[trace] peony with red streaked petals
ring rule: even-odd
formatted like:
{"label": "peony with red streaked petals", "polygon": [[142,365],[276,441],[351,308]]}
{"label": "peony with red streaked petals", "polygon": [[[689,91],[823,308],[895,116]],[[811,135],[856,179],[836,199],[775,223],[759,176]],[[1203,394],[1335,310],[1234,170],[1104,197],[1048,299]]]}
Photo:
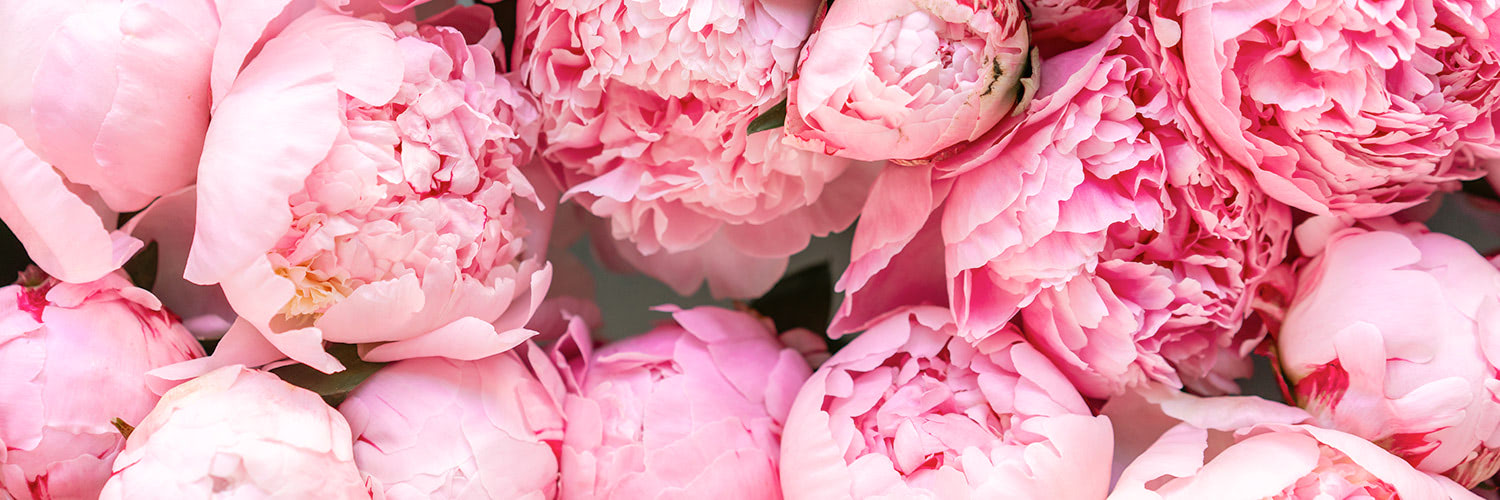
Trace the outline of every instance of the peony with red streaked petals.
{"label": "peony with red streaked petals", "polygon": [[1363,437],[1385,447],[1423,471],[1445,474],[1469,488],[1500,471],[1500,364],[1496,363],[1500,333],[1500,258],[1491,263],[1463,241],[1430,231],[1418,224],[1399,225],[1383,218],[1352,227],[1330,217],[1310,219],[1298,228],[1299,244],[1310,257],[1300,264],[1297,289],[1276,339],[1281,365],[1294,388],[1298,402],[1326,426]]}

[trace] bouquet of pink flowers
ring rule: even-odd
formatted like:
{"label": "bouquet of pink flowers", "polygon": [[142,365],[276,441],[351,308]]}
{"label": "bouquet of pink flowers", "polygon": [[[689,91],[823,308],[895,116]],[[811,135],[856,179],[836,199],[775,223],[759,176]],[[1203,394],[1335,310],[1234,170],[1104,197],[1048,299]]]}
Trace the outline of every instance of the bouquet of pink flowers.
{"label": "bouquet of pink flowers", "polygon": [[1018,499],[1500,499],[1500,3],[1489,0],[102,0],[86,2],[0,0],[0,273],[17,277],[0,290],[0,500],[136,499]]}

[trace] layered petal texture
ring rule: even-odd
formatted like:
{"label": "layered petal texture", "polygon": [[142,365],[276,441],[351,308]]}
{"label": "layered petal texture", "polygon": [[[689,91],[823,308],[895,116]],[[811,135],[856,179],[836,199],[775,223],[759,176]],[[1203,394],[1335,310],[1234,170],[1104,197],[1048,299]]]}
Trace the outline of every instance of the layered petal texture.
{"label": "layered petal texture", "polygon": [[1026,2],[1029,15],[1028,23],[1033,43],[1045,58],[1086,45],[1103,37],[1126,13],[1129,0],[1032,0]]}
{"label": "layered petal texture", "polygon": [[1016,129],[971,157],[954,157],[975,166],[955,177],[941,217],[949,296],[962,336],[976,340],[999,330],[1020,312],[1028,337],[1062,369],[1087,397],[1108,398],[1148,379],[1211,394],[1237,391],[1232,379],[1249,374],[1248,356],[1265,332],[1257,326],[1244,327],[1258,290],[1272,268],[1284,258],[1291,229],[1290,209],[1263,196],[1252,181],[1198,140],[1199,125],[1157,61],[1156,34],[1150,26],[1131,16],[1114,25],[1103,39],[1044,61],[1041,88],[1031,109]]}
{"label": "layered petal texture", "polygon": [[811,372],[801,353],[780,343],[769,321],[746,313],[710,307],[685,310],[664,308],[673,318],[647,333],[620,341],[591,352],[586,338],[572,340],[581,344],[580,357],[571,359],[564,376],[571,382],[565,405],[566,431],[561,452],[562,499],[705,498],[781,499],[777,471],[781,434],[793,397]]}
{"label": "layered petal texture", "polygon": [[1478,171],[1444,159],[1468,141],[1492,145],[1494,131],[1470,128],[1493,108],[1496,50],[1489,24],[1494,22],[1495,6],[1477,3],[1424,0],[1359,3],[1336,1],[1292,1],[1248,2],[1233,0],[1194,2],[1163,0],[1150,2],[1149,14],[1160,35],[1166,57],[1181,64],[1183,89],[1207,135],[1224,156],[1249,172],[1267,193],[1286,204],[1317,214],[1345,214],[1359,218],[1386,215],[1424,202],[1433,192],[1455,188],[1458,181],[1478,177]]}
{"label": "layered petal texture", "polygon": [[476,360],[512,348],[534,334],[523,327],[546,293],[552,271],[545,257],[555,194],[524,172],[532,157],[538,118],[532,97],[512,77],[500,74],[499,34],[486,8],[460,8],[421,24],[394,24],[348,16],[320,6],[299,15],[267,42],[240,71],[216,108],[201,168],[195,234],[184,275],[196,284],[220,284],[235,311],[286,356],[328,373],[343,367],[322,348],[323,341],[360,344],[365,360],[382,361],[428,356]]}
{"label": "layered petal texture", "polygon": [[1101,499],[1109,489],[1112,434],[1108,418],[1094,416],[1080,395],[1049,361],[1009,329],[973,345],[956,336],[949,311],[938,307],[918,307],[901,311],[875,324],[822,365],[797,395],[782,438],[781,486],[789,499],[938,499],[1029,498]]}
{"label": "layered petal texture", "polygon": [[125,441],[110,421],[117,418],[129,424],[139,424],[160,398],[147,387],[147,370],[202,356],[204,352],[189,332],[149,291],[134,287],[122,273],[113,273],[93,282],[77,284],[62,282],[32,269],[17,284],[0,288],[0,497],[26,500],[97,498]]}
{"label": "layered petal texture", "polygon": [[1297,289],[1277,338],[1282,368],[1294,386],[1299,403],[1316,417],[1320,424],[1372,440],[1425,471],[1445,474],[1469,488],[1500,471],[1500,355],[1500,271],[1465,242],[1412,225],[1387,227],[1377,230],[1366,226],[1348,227],[1322,217],[1299,226],[1299,244],[1315,256],[1300,269]]}
{"label": "layered petal texture", "polygon": [[643,0],[552,1],[528,0],[519,6],[518,22],[525,28],[516,41],[519,68],[540,100],[545,158],[566,190],[565,195],[598,216],[631,264],[687,295],[706,282],[715,296],[745,298],[763,294],[775,281],[761,273],[740,272],[746,266],[759,270],[784,270],[788,256],[804,248],[810,238],[846,228],[855,218],[873,176],[873,166],[795,149],[782,144],[780,130],[748,134],[750,122],[782,101],[801,45],[811,30],[816,1],[725,0],[702,2]]}
{"label": "layered petal texture", "polygon": [[228,365],[169,390],[131,434],[114,465],[114,471],[99,498],[109,500],[146,497],[169,498],[291,498],[370,499],[371,493],[353,461],[350,429],[343,417],[313,392],[288,384],[270,373]]}
{"label": "layered petal texture", "polygon": [[814,152],[867,161],[899,160],[921,161],[979,137],[1017,109],[1024,108],[1027,94],[1020,86],[1023,76],[1031,71],[1030,44],[1022,3],[1018,0],[987,2],[880,0],[853,0],[831,5],[817,29],[807,41],[788,91],[785,143]]}
{"label": "layered petal texture", "polygon": [[555,499],[558,486],[558,453],[563,439],[562,380],[549,359],[532,345],[526,346],[527,357],[513,351],[474,361],[425,358],[405,360],[389,365],[370,377],[341,404],[338,410],[347,418],[355,439],[353,450],[356,465],[380,483],[386,499]]}

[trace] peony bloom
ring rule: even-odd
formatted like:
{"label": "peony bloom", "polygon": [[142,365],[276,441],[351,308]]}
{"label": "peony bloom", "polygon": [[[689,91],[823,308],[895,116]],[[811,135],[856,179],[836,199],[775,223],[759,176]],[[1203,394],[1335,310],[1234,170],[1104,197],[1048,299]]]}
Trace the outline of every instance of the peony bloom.
{"label": "peony bloom", "polygon": [[1024,107],[1029,93],[1019,85],[1029,71],[1030,45],[1021,0],[972,3],[949,1],[913,3],[907,0],[850,0],[832,5],[804,47],[796,77],[789,83],[785,143],[814,152],[867,161],[894,159],[926,161],[936,154],[980,137],[1005,117]]}
{"label": "peony bloom", "polygon": [[1478,498],[1447,478],[1419,471],[1377,446],[1352,434],[1299,423],[1306,420],[1306,414],[1284,405],[1252,397],[1195,398],[1182,394],[1158,397],[1159,407],[1117,412],[1116,400],[1104,409],[1121,433],[1140,433],[1153,442],[1138,453],[1125,453],[1126,461],[1109,500],[1184,500],[1208,498],[1261,499],[1394,498],[1423,499],[1471,499]]}
{"label": "peony bloom", "polygon": [[383,368],[358,387],[338,408],[348,420],[355,439],[353,454],[358,468],[380,482],[386,499],[473,498],[555,498],[558,485],[558,454],[564,436],[561,406],[562,380],[551,363],[536,347],[527,345],[527,358],[513,351],[474,361],[426,358],[404,360]]}
{"label": "peony bloom", "polygon": [[1500,351],[1500,270],[1461,240],[1424,230],[1420,225],[1395,226],[1380,219],[1369,224],[1391,226],[1385,230],[1346,227],[1330,218],[1314,218],[1298,228],[1299,245],[1314,257],[1299,272],[1297,289],[1277,338],[1279,358],[1300,403],[1323,425],[1372,440],[1425,471],[1446,475],[1470,487],[1500,471],[1500,371],[1495,360]]}
{"label": "peony bloom", "polygon": [[286,498],[367,499],[372,497],[353,461],[349,426],[338,412],[326,405],[318,395],[286,383],[270,373],[228,365],[167,391],[158,404],[131,433],[100,498],[107,500],[148,497],[163,498]]}
{"label": "peony bloom", "polygon": [[202,356],[204,351],[183,326],[148,291],[134,287],[120,271],[93,282],[74,284],[59,281],[33,269],[22,274],[20,283],[0,289],[0,498],[39,500],[96,497],[110,474],[110,466],[125,441],[111,422],[117,418],[131,424],[139,423],[159,398],[147,387],[145,373],[154,368]]}
{"label": "peony bloom", "polygon": [[876,324],[823,364],[797,395],[782,438],[781,485],[789,499],[920,498],[1029,498],[1102,499],[1109,488],[1112,435],[1108,418],[1096,417],[1060,372],[1012,329],[990,336],[976,346],[955,337],[949,311],[934,306],[905,310]]}
{"label": "peony bloom", "polygon": [[1151,2],[1150,14],[1169,59],[1180,64],[1183,89],[1207,135],[1223,155],[1251,173],[1269,195],[1292,206],[1318,214],[1342,213],[1360,218],[1386,215],[1424,202],[1434,191],[1452,189],[1459,180],[1478,177],[1479,172],[1444,159],[1465,141],[1494,142],[1493,133],[1467,129],[1492,107],[1495,63],[1500,57],[1485,25],[1495,16],[1495,7],[1479,8],[1470,2],[1422,0],[1368,4],[1329,0],[1260,2],[1252,5],[1226,0],[1198,2],[1164,0]]}
{"label": "peony bloom", "polygon": [[589,352],[588,341],[575,331],[573,340],[580,344],[583,361],[564,373],[574,386],[565,401],[566,432],[561,453],[562,498],[714,498],[781,499],[777,478],[777,460],[781,429],[795,393],[811,372],[801,354],[780,344],[769,322],[745,313],[710,307],[682,310],[666,307],[674,319],[649,332]]}
{"label": "peony bloom", "polygon": [[788,256],[804,248],[810,237],[844,229],[854,221],[875,167],[783,146],[779,131],[746,133],[751,120],[781,102],[800,47],[810,30],[817,2],[808,0],[785,2],[743,1],[694,3],[650,0],[602,0],[582,3],[529,0],[520,4],[519,23],[526,28],[516,41],[520,69],[540,101],[545,157],[571,198],[604,221],[615,252],[646,273],[687,295],[706,281],[714,296],[755,297],[769,289],[786,266]]}
{"label": "peony bloom", "polygon": [[523,327],[547,291],[551,270],[545,259],[552,196],[523,172],[536,140],[536,111],[529,95],[507,76],[497,74],[499,35],[487,9],[479,7],[451,11],[437,20],[453,24],[390,24],[338,14],[320,6],[295,18],[245,66],[217,106],[201,165],[196,232],[184,275],[193,283],[220,284],[235,311],[286,356],[328,373],[343,367],[323,350],[322,341],[361,344],[364,359],[380,362],[428,355],[477,360],[509,349],[533,334]]}
{"label": "peony bloom", "polygon": [[[8,199],[0,203],[0,217],[17,235],[44,270],[61,280],[78,283],[100,279],[118,266],[139,243],[121,234],[110,235],[117,213],[140,210],[155,198],[193,183],[208,123],[210,66],[220,25],[214,1],[109,0],[98,2],[33,2],[18,0],[0,4],[0,94],[0,189]],[[51,233],[64,226],[73,237],[63,239]]]}
{"label": "peony bloom", "polygon": [[976,340],[1001,330],[1020,311],[1028,338],[1069,376],[1086,397],[1107,398],[1149,379],[1213,394],[1237,390],[1232,379],[1249,374],[1248,354],[1265,332],[1257,327],[1244,328],[1259,286],[1284,255],[1291,224],[1289,209],[1262,196],[1249,180],[1195,140],[1198,125],[1158,69],[1153,29],[1131,16],[1116,24],[1103,39],[1044,61],[1041,90],[1029,113],[1013,130],[982,151],[952,159],[976,166],[955,176],[942,213],[949,295],[962,337]]}

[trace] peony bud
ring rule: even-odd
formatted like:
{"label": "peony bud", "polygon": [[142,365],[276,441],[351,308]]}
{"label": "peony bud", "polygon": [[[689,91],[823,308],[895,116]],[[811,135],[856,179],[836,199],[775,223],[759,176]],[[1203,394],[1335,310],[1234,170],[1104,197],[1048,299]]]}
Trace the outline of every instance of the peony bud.
{"label": "peony bud", "polygon": [[111,423],[115,419],[131,424],[139,423],[159,398],[147,386],[146,372],[154,368],[203,356],[203,350],[190,334],[148,291],[133,287],[120,271],[89,283],[71,285],[46,276],[33,268],[15,285],[0,288],[0,497],[34,500],[95,497],[109,476],[110,466],[125,440]]}
{"label": "peony bud", "polygon": [[588,364],[578,371],[576,393],[567,395],[565,406],[567,427],[562,450],[562,499],[702,498],[781,499],[777,478],[778,443],[791,400],[811,371],[801,354],[780,344],[768,322],[745,313],[710,307],[686,310],[664,308],[674,319],[647,333],[606,346],[590,355]]}
{"label": "peony bud", "polygon": [[353,461],[350,429],[343,417],[316,394],[288,384],[270,373],[228,365],[171,389],[131,433],[100,498],[106,500],[130,498],[276,498],[367,499],[372,496]]}
{"label": "peony bud", "polygon": [[1398,226],[1378,220],[1369,224],[1391,226],[1385,230],[1346,228],[1329,218],[1314,218],[1298,228],[1299,243],[1313,258],[1300,270],[1297,287],[1278,337],[1279,357],[1300,404],[1316,417],[1317,423],[1374,441],[1424,471],[1445,474],[1467,487],[1493,476],[1500,467],[1500,343],[1500,271],[1466,243],[1415,225]]}
{"label": "peony bud", "polygon": [[386,499],[473,498],[555,498],[558,486],[558,451],[563,438],[561,379],[553,366],[533,344],[526,345],[526,358],[515,350],[471,362],[430,357],[405,360],[389,365],[370,377],[340,405],[339,410],[347,418],[355,435],[354,458],[360,469],[381,482]]}

